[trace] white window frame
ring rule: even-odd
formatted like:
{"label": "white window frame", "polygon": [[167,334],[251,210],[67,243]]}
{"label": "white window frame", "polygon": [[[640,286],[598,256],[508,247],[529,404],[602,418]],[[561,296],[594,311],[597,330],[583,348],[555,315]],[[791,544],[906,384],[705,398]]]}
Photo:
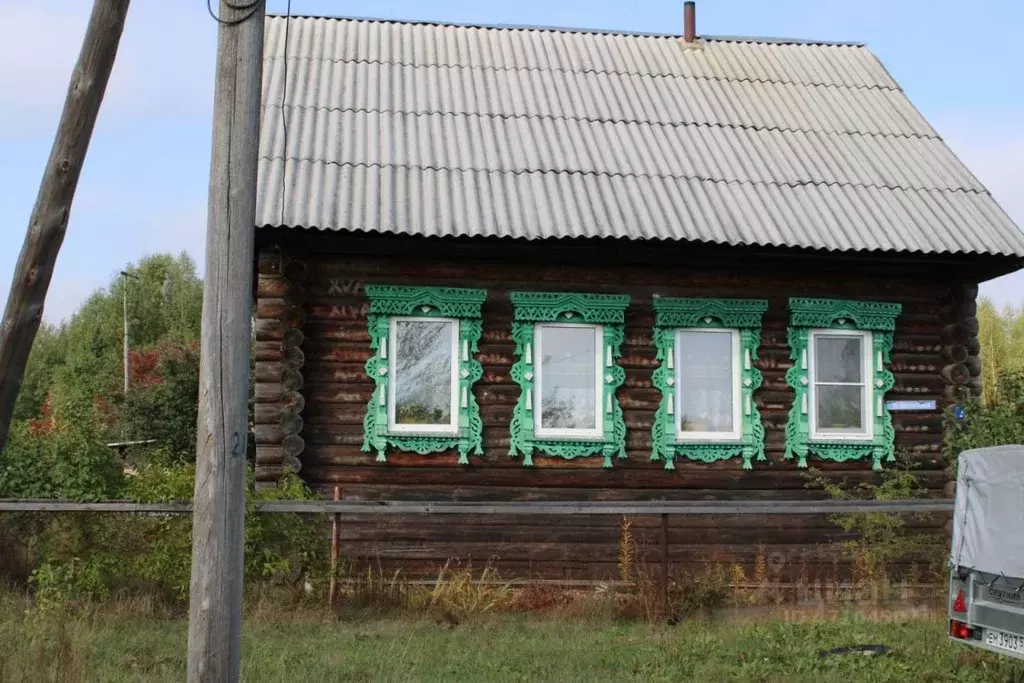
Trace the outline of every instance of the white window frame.
{"label": "white window frame", "polygon": [[[815,329],[809,331],[808,337],[809,399],[808,413],[810,437],[811,441],[874,441],[874,422],[872,411],[874,389],[873,338],[871,331],[840,329]],[[862,349],[862,381],[857,383],[847,382],[817,382],[816,346],[818,337],[853,337],[861,339]],[[846,430],[830,429],[819,432],[817,424],[817,387],[820,384],[831,386],[862,386],[862,430]]]}
{"label": "white window frame", "polygon": [[[458,318],[437,317],[395,316],[389,319],[389,337],[387,342],[389,387],[388,394],[388,432],[395,434],[449,435],[457,435],[459,431],[459,419],[460,413],[458,400],[459,390],[459,373],[460,369],[459,350],[460,323]],[[397,327],[399,322],[412,323],[450,323],[452,327],[450,356],[451,373],[450,420],[449,424],[401,424],[396,422],[396,399],[398,378],[396,374],[397,340]]]}
{"label": "white window frame", "polygon": [[[742,440],[743,430],[741,405],[743,400],[741,389],[742,362],[740,348],[740,330],[732,328],[680,328],[675,331],[673,338],[672,359],[674,363],[673,376],[675,386],[673,396],[675,407],[672,417],[677,442],[685,443],[694,442],[730,442]],[[733,397],[732,406],[733,430],[729,432],[712,432],[682,431],[681,426],[682,411],[678,408],[682,405],[683,388],[680,336],[684,333],[727,333],[731,334],[732,370],[732,387]]]}
{"label": "white window frame", "polygon": [[[536,439],[604,439],[604,384],[603,380],[605,351],[604,346],[604,325],[554,322],[556,323],[535,323],[534,328],[533,350],[536,361],[532,363],[535,375],[535,387],[536,405],[534,411],[534,434]],[[595,337],[595,428],[546,428],[542,426],[543,404],[543,328],[556,328],[593,329]]]}

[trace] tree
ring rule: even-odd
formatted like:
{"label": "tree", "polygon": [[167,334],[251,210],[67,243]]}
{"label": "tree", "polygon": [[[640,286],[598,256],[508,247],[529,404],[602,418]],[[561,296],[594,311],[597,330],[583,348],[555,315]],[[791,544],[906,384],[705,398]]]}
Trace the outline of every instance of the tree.
{"label": "tree", "polygon": [[1000,380],[1004,375],[1024,371],[1024,306],[1017,308],[1008,305],[1000,312],[990,299],[982,298],[978,306],[979,332],[979,340],[981,344],[983,399],[987,405],[992,405],[999,400],[1003,385]]}
{"label": "tree", "polygon": [[103,444],[122,438],[155,438],[174,461],[194,458],[198,377],[198,348],[203,286],[188,255],[159,254],[146,257],[124,268],[136,276],[128,281],[128,310],[133,379],[128,398],[122,396],[122,302],[124,278],[116,274],[106,288],[96,290],[68,320],[58,325],[41,326],[28,361],[8,446],[0,454],[0,481],[11,495],[63,495],[82,497],[111,495],[112,474],[119,465],[116,454]]}
{"label": "tree", "polygon": [[135,372],[132,387],[119,409],[119,423],[125,438],[133,440],[156,439],[159,451],[171,462],[164,464],[194,463],[195,457],[199,380],[199,344],[182,344],[164,343],[144,353],[133,354],[133,361],[140,359],[152,367],[146,372]]}

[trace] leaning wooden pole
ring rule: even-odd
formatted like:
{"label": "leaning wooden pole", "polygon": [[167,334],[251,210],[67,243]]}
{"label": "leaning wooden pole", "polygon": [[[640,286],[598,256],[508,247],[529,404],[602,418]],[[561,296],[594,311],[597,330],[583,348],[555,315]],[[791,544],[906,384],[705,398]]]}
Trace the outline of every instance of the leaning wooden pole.
{"label": "leaning wooden pole", "polygon": [[4,448],[11,419],[30,351],[42,318],[45,300],[57,257],[65,235],[73,199],[123,31],[129,0],[95,0],[79,57],[72,74],[61,118],[16,267],[0,330],[0,450]]}
{"label": "leaning wooden pole", "polygon": [[262,1],[221,0],[217,61],[207,235],[206,272],[203,305],[196,475],[193,520],[193,543],[188,648],[188,682],[237,682],[240,672],[240,640],[243,582],[245,470],[248,427],[247,410],[249,376],[257,171],[265,5]]}

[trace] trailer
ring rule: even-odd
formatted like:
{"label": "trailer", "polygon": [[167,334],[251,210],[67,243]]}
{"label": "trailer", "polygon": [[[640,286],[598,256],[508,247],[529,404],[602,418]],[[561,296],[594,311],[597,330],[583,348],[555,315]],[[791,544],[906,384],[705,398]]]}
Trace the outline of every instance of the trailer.
{"label": "trailer", "polygon": [[959,458],[950,560],[949,637],[955,641],[1024,660],[1024,445],[1010,445],[965,451]]}

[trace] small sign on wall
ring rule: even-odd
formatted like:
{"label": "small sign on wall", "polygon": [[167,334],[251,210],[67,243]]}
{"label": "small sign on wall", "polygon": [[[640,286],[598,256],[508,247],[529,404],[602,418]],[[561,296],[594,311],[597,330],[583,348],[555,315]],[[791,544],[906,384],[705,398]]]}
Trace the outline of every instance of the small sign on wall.
{"label": "small sign on wall", "polygon": [[886,408],[892,412],[916,412],[933,411],[937,409],[937,402],[934,400],[899,400],[897,401],[886,401]]}

